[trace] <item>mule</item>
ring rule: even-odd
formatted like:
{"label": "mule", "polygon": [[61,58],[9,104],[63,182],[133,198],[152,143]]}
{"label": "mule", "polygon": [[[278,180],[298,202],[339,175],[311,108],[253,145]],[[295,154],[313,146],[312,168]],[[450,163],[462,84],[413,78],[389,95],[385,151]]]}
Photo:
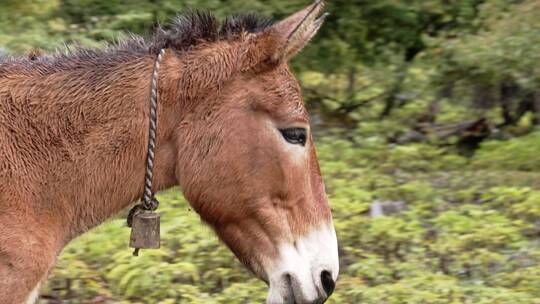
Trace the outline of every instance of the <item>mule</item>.
{"label": "mule", "polygon": [[0,59],[0,267],[0,303],[33,303],[56,258],[68,242],[126,208],[142,194],[149,132],[149,83],[156,55],[165,48],[158,80],[159,108],[153,192],[179,185],[189,203],[249,270],[269,286],[267,303],[323,303],[333,291],[338,274],[337,240],[309,126],[309,120],[299,86],[288,66],[288,60],[297,54],[319,30],[324,18],[321,14],[323,2],[319,0],[276,24],[250,14],[228,18],[220,25],[210,13],[192,12],[177,17],[168,29],[159,29],[149,41],[136,37],[102,50],[81,49],[62,54]]}

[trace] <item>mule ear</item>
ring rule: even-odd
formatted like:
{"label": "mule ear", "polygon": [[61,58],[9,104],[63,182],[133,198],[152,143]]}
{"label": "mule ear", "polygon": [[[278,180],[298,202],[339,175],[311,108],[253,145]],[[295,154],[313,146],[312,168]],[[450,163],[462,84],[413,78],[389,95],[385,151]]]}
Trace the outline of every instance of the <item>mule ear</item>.
{"label": "mule ear", "polygon": [[313,4],[301,10],[273,26],[273,27],[281,37],[285,38],[284,43],[276,55],[282,59],[286,60],[292,57],[302,50],[312,38],[313,38],[320,28],[328,14],[329,13],[324,13],[321,17],[320,14],[324,6],[324,0],[316,0]]}
{"label": "mule ear", "polygon": [[317,0],[312,4],[268,28],[262,32],[251,37],[246,56],[247,62],[247,66],[253,67],[259,64],[263,65],[280,63],[286,61],[302,50],[310,40],[317,32],[321,26],[327,14],[320,15],[324,5],[324,0]]}

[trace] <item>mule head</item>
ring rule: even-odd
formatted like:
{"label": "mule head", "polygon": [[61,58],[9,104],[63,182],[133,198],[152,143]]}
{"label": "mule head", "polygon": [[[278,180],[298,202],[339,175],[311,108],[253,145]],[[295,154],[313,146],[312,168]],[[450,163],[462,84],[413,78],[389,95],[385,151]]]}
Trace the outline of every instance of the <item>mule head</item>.
{"label": "mule head", "polygon": [[[183,117],[182,124],[178,129],[178,153],[177,176],[184,194],[194,208],[245,265],[257,276],[269,285],[268,303],[322,303],[333,292],[338,274],[338,257],[336,236],[311,133],[308,116],[298,83],[288,68],[287,61],[304,47],[321,26],[324,16],[320,16],[323,5],[322,1],[318,1],[284,20],[257,32],[244,32],[235,39],[205,45],[188,59],[192,68],[188,77],[180,80],[181,85],[200,90],[190,95],[190,112]],[[201,84],[206,78],[210,78],[206,85]]]}

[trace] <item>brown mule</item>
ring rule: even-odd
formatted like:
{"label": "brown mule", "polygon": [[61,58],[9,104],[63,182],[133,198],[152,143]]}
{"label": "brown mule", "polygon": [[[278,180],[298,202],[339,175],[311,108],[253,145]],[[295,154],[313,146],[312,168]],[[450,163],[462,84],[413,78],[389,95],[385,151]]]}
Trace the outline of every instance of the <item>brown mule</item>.
{"label": "brown mule", "polygon": [[219,27],[214,17],[206,13],[192,13],[178,17],[170,30],[159,30],[149,43],[137,38],[105,50],[82,50],[69,54],[51,56],[40,55],[29,58],[0,58],[0,247],[0,303],[33,303],[58,254],[69,241],[124,209],[142,195],[148,134],[149,84],[154,59],[159,50],[166,48],[159,76],[158,133],[154,174],[154,191],[179,185],[192,206],[242,262],[257,276],[269,284],[268,303],[322,303],[332,293],[338,273],[337,241],[299,86],[286,62],[305,46],[322,24],[322,18],[317,18],[323,6],[322,0],[315,3],[274,25],[250,15],[229,18]]}

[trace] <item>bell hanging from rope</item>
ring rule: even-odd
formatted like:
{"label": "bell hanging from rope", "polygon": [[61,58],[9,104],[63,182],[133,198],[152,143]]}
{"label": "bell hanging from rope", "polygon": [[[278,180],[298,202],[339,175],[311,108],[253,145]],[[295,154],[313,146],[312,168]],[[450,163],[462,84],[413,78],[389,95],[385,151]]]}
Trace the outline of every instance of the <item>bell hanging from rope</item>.
{"label": "bell hanging from rope", "polygon": [[134,256],[138,256],[139,249],[156,249],[160,248],[160,216],[158,213],[151,211],[142,211],[136,213],[133,217],[131,227],[130,247],[135,249],[133,253]]}

